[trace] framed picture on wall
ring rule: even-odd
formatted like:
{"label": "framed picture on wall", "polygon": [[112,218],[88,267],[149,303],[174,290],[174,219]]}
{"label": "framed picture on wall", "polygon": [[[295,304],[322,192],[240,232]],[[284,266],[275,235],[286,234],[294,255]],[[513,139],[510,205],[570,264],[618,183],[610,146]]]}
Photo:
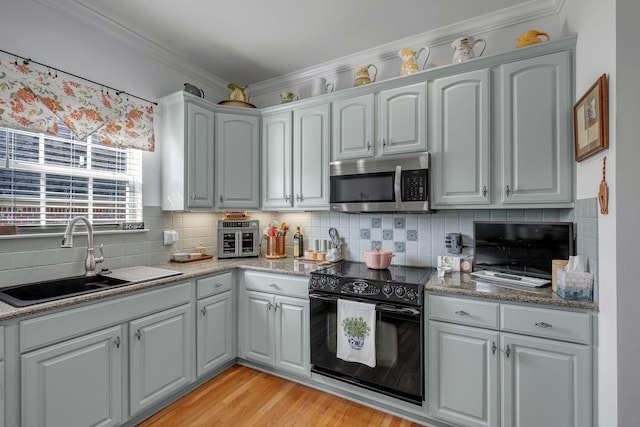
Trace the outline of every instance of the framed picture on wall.
{"label": "framed picture on wall", "polygon": [[608,110],[607,77],[604,73],[580,99],[574,106],[574,136],[575,158],[578,162],[608,148]]}

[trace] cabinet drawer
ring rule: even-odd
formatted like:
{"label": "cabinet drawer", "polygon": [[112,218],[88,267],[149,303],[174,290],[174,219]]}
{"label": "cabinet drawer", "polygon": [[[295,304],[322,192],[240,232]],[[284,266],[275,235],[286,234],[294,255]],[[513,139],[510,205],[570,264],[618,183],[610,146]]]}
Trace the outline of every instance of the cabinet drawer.
{"label": "cabinet drawer", "polygon": [[429,318],[433,320],[438,320],[474,326],[497,329],[499,325],[499,304],[495,303],[440,296],[429,296]]}
{"label": "cabinet drawer", "polygon": [[501,305],[501,330],[506,331],[526,334],[568,341],[585,344],[589,344],[591,340],[591,316],[586,313],[569,312],[549,309],[508,305]]}
{"label": "cabinet drawer", "polygon": [[254,272],[252,271],[246,271],[244,274],[246,290],[247,289],[274,294],[286,295],[308,299],[308,283],[309,279],[305,277],[301,277]]}
{"label": "cabinet drawer", "polygon": [[200,299],[208,296],[215,295],[230,290],[233,284],[233,273],[231,272],[203,278],[197,280],[197,298]]}

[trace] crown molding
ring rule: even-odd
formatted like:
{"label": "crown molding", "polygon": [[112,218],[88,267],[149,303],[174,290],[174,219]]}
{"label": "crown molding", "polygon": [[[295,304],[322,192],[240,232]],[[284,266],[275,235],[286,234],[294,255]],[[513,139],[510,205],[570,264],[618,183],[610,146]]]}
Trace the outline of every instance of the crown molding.
{"label": "crown molding", "polygon": [[200,67],[194,65],[174,51],[166,48],[146,38],[142,35],[112,20],[78,0],[33,0],[43,5],[68,16],[70,15],[82,22],[102,31],[113,38],[174,69],[196,80],[224,93],[228,91],[227,82]]}
{"label": "crown molding", "polygon": [[282,90],[308,81],[316,77],[324,77],[353,71],[354,64],[364,64],[395,59],[399,50],[404,47],[417,48],[424,46],[434,47],[448,44],[461,34],[480,34],[494,31],[532,20],[541,18],[559,13],[565,0],[531,0],[522,4],[506,8],[499,11],[473,18],[433,30],[384,44],[355,54],[342,57],[257,83],[251,85],[252,96],[257,96],[269,92]]}
{"label": "crown molding", "polygon": [[[386,61],[395,58],[399,49],[403,47],[440,46],[448,43],[461,34],[480,34],[505,28],[513,25],[559,13],[565,0],[529,0],[527,2],[430,31],[387,43],[379,46],[289,73],[250,85],[252,96],[279,90],[305,82],[315,77],[351,72],[354,64]],[[146,38],[142,35],[112,20],[78,0],[33,0],[66,15],[71,15],[82,22],[89,24],[118,40],[140,51],[158,61],[190,77],[224,93],[227,89],[227,82],[213,74],[192,64],[178,53],[162,46]]]}

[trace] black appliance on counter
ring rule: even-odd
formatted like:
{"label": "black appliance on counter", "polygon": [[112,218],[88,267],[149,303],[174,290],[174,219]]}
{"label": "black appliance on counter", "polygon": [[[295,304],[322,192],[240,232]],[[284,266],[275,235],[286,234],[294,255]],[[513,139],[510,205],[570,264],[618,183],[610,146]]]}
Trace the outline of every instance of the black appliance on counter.
{"label": "black appliance on counter", "polygon": [[487,270],[518,275],[522,275],[546,279],[552,279],[552,259],[567,260],[570,256],[575,255],[574,230],[572,222],[514,222],[474,221],[474,271]]}
{"label": "black appliance on counter", "polygon": [[[343,381],[419,405],[424,400],[424,359],[425,349],[423,323],[424,286],[434,272],[434,268],[394,266],[381,270],[370,269],[363,263],[344,261],[326,268],[312,272],[309,284],[309,294],[311,310],[311,356],[312,372]],[[337,357],[337,304],[339,299],[353,300],[375,304],[376,318],[376,366],[372,368],[361,363],[345,361]]]}

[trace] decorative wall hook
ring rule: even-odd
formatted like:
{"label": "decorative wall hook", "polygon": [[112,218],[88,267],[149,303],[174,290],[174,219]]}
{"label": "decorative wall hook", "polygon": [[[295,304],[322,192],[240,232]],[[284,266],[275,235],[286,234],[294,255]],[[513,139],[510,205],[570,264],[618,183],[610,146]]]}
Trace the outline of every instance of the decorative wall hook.
{"label": "decorative wall hook", "polygon": [[598,198],[600,206],[600,214],[608,214],[608,186],[606,180],[606,161],[607,157],[605,155],[603,159],[602,175],[602,179],[599,187]]}

